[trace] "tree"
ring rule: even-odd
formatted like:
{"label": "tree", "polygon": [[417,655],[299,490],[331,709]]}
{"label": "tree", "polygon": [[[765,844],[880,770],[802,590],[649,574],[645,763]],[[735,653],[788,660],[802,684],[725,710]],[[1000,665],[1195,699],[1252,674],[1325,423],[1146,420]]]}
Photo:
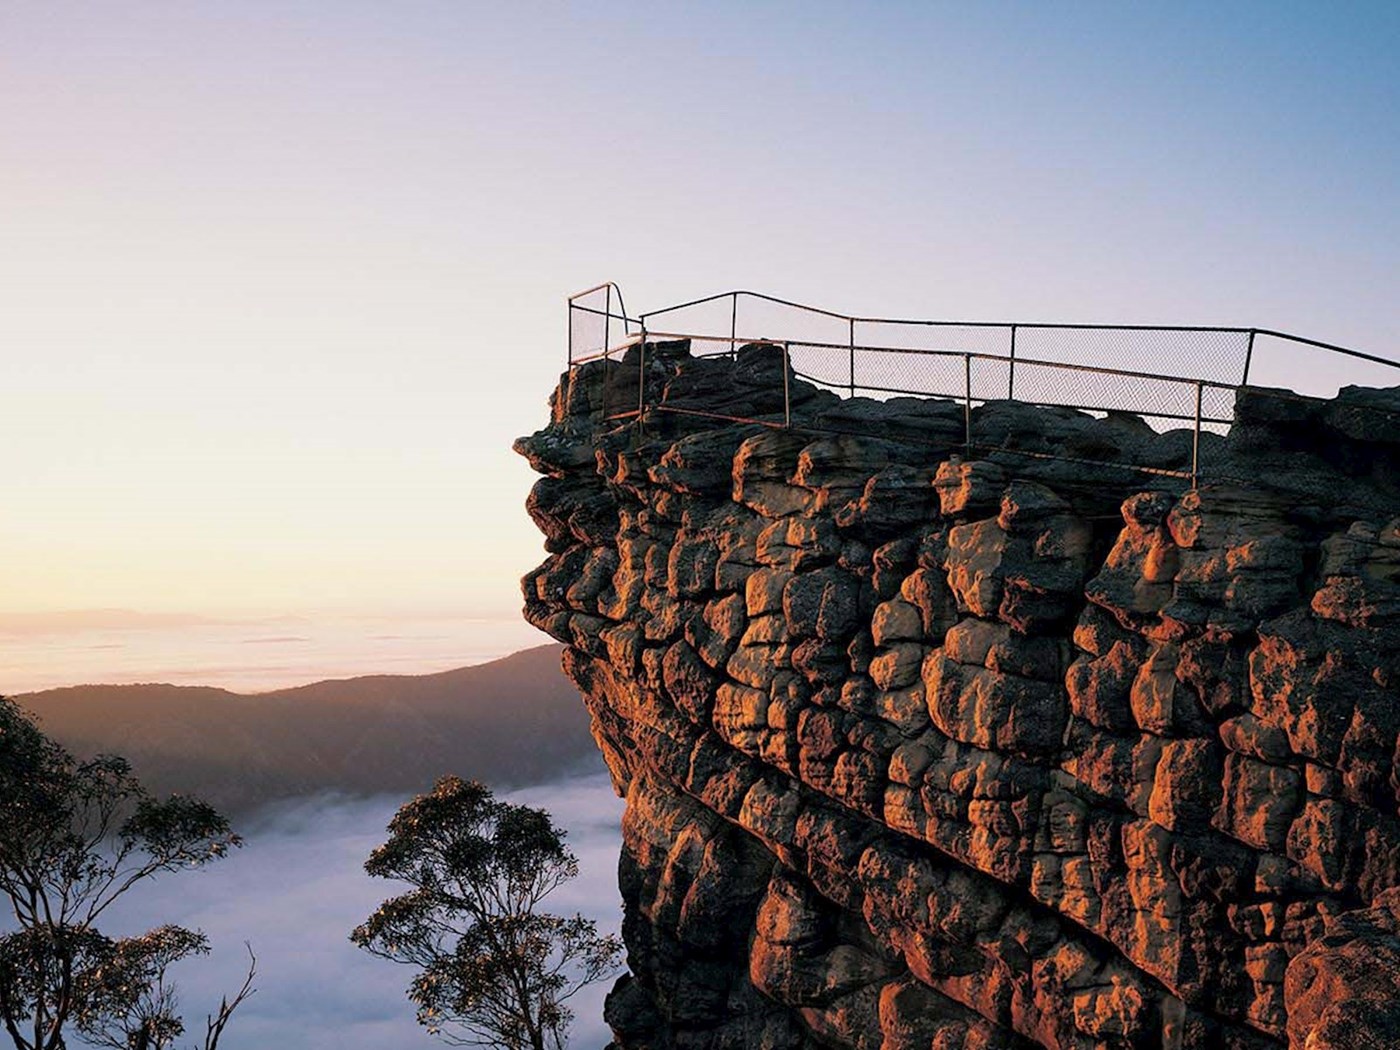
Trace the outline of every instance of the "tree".
{"label": "tree", "polygon": [[[157,874],[200,867],[242,844],[223,816],[205,802],[179,795],[158,801],[143,788],[124,759],[107,755],[80,763],[60,745],[46,737],[13,702],[0,698],[0,891],[10,906],[16,929],[0,937],[0,1020],[17,1050],[64,1050],[66,1034],[74,1029],[97,1044],[125,1050],[163,1050],[185,1031],[166,972],[175,961],[210,950],[202,933],[165,925],[138,937],[112,939],[99,932],[98,922],[115,901]],[[232,1011],[252,993],[255,959],[241,991],[209,1019],[205,1050],[213,1050]]]}
{"label": "tree", "polygon": [[558,1050],[565,1046],[572,1013],[565,1004],[578,990],[616,972],[623,947],[615,936],[599,936],[595,923],[577,914],[568,918],[535,911],[548,894],[578,874],[578,864],[545,810],[500,802],[483,783],[444,776],[432,791],[403,804],[389,825],[390,839],[373,851],[364,868],[371,875],[409,883],[414,889],[387,901],[350,935],[353,942],[373,955],[420,968],[407,989],[420,1023],[452,1044],[520,1050]]}
{"label": "tree", "polygon": [[[209,944],[203,934],[172,925],[167,925],[115,943],[108,958],[89,985],[77,1029],[95,1046],[119,1050],[161,1050],[172,1045],[185,1029],[179,1013],[176,987],[167,981],[167,970],[172,964],[188,956],[209,954]],[[232,1001],[224,996],[216,1013],[207,1017],[203,1050],[214,1050],[235,1009],[253,993],[252,983],[256,974],[256,958],[247,945],[251,963],[245,980]]]}

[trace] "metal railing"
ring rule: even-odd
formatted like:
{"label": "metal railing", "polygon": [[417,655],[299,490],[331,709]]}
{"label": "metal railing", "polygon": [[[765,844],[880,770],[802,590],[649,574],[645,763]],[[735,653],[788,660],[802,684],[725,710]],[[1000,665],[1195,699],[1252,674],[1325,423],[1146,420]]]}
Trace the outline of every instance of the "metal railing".
{"label": "metal railing", "polygon": [[[609,353],[613,346],[611,338],[614,321],[620,322],[625,342],[633,327],[641,323],[627,316],[620,289],[614,282],[605,282],[568,297],[568,342],[570,367]],[[617,312],[612,309],[616,300]]]}
{"label": "metal railing", "polygon": [[[846,315],[746,290],[730,291],[629,317],[616,284],[607,283],[569,297],[569,371],[599,358],[614,368],[628,351],[637,347],[637,396],[633,405],[608,407],[603,415],[612,422],[641,417],[650,409],[781,427],[792,426],[791,376],[850,398],[860,394],[941,398],[962,402],[965,444],[973,449],[973,405],[1004,400],[1101,414],[1130,413],[1162,427],[1178,422],[1192,427],[1190,471],[1134,465],[1137,471],[1199,480],[1203,433],[1225,433],[1232,423],[1236,390],[1249,384],[1259,346],[1279,344],[1323,351],[1374,370],[1400,370],[1400,362],[1325,342],[1261,328],[910,320]],[[736,355],[741,346],[755,344],[781,348],[784,386],[781,419],[727,415],[668,405],[646,405],[647,346],[667,341],[686,341],[693,356]],[[1193,375],[1124,366],[1165,360],[1189,360]],[[741,301],[745,326],[753,325],[752,334],[740,335]],[[624,337],[615,343],[609,337],[615,331]]]}

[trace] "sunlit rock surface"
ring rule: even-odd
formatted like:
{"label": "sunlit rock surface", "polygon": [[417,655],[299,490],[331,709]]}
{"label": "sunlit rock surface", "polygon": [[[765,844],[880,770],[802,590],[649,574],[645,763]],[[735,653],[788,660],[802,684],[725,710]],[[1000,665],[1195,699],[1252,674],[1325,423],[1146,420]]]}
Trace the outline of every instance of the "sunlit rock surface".
{"label": "sunlit rock surface", "polygon": [[[973,410],[973,441],[1040,455],[965,454],[963,405],[934,399],[842,400],[794,380],[791,430],[653,410],[640,431],[604,420],[606,405],[636,401],[637,361],[585,367],[554,396],[552,425],[516,445],[542,475],[528,502],[550,555],[524,582],[527,618],[559,640],[627,809],[620,871],[630,971],[610,996],[607,1017],[621,1049],[844,1047],[895,1050],[1047,1047],[1354,1048],[1400,1046],[1400,769],[1400,391],[1347,390],[1328,402],[1244,390],[1231,437],[1206,436],[1213,477],[1200,485],[1086,460],[1189,470],[1190,434],[1157,434],[1137,420],[995,402]],[[674,344],[651,349],[647,401],[684,410],[782,420],[782,358],[766,346],[701,361]]]}

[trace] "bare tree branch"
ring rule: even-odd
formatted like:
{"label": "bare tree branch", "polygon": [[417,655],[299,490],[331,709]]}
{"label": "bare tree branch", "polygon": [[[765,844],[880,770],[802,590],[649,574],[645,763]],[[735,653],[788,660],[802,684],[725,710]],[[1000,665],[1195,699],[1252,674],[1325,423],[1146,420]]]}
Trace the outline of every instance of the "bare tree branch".
{"label": "bare tree branch", "polygon": [[237,1008],[257,990],[252,986],[257,970],[257,959],[249,943],[245,942],[245,947],[250,958],[250,965],[244,982],[232,1000],[222,998],[217,1015],[206,1016],[206,1031],[203,1050],[216,1050],[220,1038],[228,1022]]}

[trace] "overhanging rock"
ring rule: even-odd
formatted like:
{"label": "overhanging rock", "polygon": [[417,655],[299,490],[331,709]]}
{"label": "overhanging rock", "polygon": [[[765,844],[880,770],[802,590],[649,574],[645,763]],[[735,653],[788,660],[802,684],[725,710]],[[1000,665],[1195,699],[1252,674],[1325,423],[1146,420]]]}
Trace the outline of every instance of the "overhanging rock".
{"label": "overhanging rock", "polygon": [[700,361],[678,346],[651,353],[646,416],[613,429],[600,415],[616,373],[606,361],[576,369],[555,395],[551,425],[516,445],[542,475],[528,503],[550,557],[524,580],[526,618],[561,641],[626,809],[621,877],[630,971],[608,999],[618,1047],[1076,1048],[1143,1047],[1314,1048],[1399,1045],[1400,949],[1394,890],[1400,886],[1400,431],[1373,424],[1400,411],[1400,391],[1347,391],[1331,402],[1240,391],[1231,435],[1213,438],[1220,479],[1199,485],[1134,466],[1180,472],[1189,444],[1130,418],[992,402],[972,409],[973,450],[966,447],[964,405],[935,399],[843,400],[790,378],[790,426],[782,427],[767,347]]}

